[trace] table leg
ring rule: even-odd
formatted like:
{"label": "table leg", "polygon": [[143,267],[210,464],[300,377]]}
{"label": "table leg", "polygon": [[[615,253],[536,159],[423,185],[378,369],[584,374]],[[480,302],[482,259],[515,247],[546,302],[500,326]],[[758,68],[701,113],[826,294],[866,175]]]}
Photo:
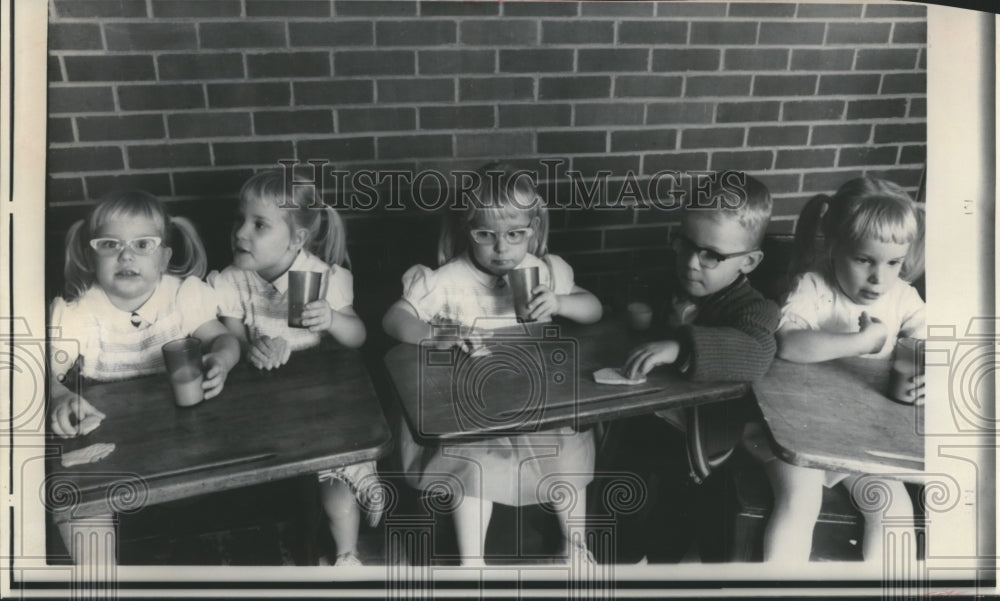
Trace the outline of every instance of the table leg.
{"label": "table leg", "polygon": [[116,581],[117,550],[116,521],[113,514],[84,518],[56,519],[56,525],[60,535],[74,562],[72,589],[74,599],[112,599],[117,597],[114,589]]}

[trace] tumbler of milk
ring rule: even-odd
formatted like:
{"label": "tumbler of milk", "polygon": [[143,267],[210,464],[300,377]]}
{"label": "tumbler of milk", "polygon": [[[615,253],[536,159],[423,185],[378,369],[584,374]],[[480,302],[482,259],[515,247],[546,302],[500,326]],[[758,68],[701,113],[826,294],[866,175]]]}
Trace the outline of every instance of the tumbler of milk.
{"label": "tumbler of milk", "polygon": [[202,387],[203,379],[202,365],[201,342],[198,338],[189,337],[170,341],[162,346],[162,350],[168,376],[172,385],[175,401],[178,406],[187,407],[195,405],[203,400],[203,391]]}

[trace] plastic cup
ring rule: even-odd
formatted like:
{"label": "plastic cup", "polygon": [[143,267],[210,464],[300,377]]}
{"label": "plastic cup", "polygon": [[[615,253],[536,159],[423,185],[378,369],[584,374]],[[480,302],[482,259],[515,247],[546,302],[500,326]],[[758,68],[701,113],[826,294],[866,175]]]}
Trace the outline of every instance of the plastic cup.
{"label": "plastic cup", "polygon": [[912,391],[915,385],[908,380],[916,375],[924,375],[924,362],[923,358],[924,346],[924,341],[916,338],[902,338],[897,341],[893,356],[890,378],[889,396],[896,401],[909,404],[914,403],[916,399]]}
{"label": "plastic cup", "polygon": [[531,321],[530,317],[530,313],[527,307],[532,298],[531,291],[539,285],[539,267],[528,267],[512,270],[509,274],[509,281],[511,289],[513,293],[514,301],[515,313],[518,319],[524,321]]}
{"label": "plastic cup", "polygon": [[203,380],[201,342],[198,338],[188,337],[169,342],[163,345],[162,350],[168,376],[172,385],[175,401],[178,406],[187,407],[195,405],[203,400],[204,394],[202,387]]}
{"label": "plastic cup", "polygon": [[322,272],[304,271],[289,271],[288,292],[288,326],[302,328],[302,315],[305,305],[319,299],[322,276]]}

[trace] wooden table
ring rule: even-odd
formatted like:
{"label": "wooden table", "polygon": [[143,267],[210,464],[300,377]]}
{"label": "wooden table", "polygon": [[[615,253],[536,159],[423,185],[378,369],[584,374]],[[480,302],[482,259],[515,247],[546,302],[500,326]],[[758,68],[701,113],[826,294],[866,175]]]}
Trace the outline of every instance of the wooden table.
{"label": "wooden table", "polygon": [[890,362],[886,360],[848,358],[828,362],[801,364],[777,359],[764,378],[753,384],[753,389],[771,435],[776,453],[788,462],[803,466],[866,474],[904,475],[922,473],[924,465],[923,437],[918,434],[917,424],[923,419],[923,407],[898,403],[887,398]]}
{"label": "wooden table", "polygon": [[566,425],[576,425],[737,398],[750,391],[743,383],[692,383],[668,369],[653,370],[644,384],[629,387],[595,384],[591,373],[603,367],[622,367],[628,352],[647,338],[630,331],[618,320],[607,318],[600,323],[586,326],[564,322],[537,324],[494,330],[494,336],[487,341],[492,354],[477,359],[455,349],[436,351],[429,343],[397,345],[388,352],[384,360],[414,437],[425,442],[466,438],[491,437],[504,432],[528,432]]}
{"label": "wooden table", "polygon": [[[301,475],[381,457],[391,448],[391,436],[361,354],[354,350],[323,348],[298,352],[279,370],[266,372],[241,364],[232,370],[220,395],[188,409],[175,406],[167,377],[159,375],[118,382],[85,385],[82,396],[107,415],[100,427],[85,437],[55,440],[66,452],[96,443],[115,443],[116,451],[97,463],[63,468],[55,457],[48,466],[50,504],[57,507],[56,521],[73,520],[138,509],[146,505]],[[73,491],[78,498],[60,508],[59,497]]]}

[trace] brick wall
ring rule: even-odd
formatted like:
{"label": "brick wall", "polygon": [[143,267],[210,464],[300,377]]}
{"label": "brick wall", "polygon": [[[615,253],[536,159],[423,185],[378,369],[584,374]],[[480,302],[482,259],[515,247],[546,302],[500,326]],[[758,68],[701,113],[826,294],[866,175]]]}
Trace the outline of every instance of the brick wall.
{"label": "brick wall", "polygon": [[[776,197],[773,233],[789,233],[804,200],[863,173],[881,174],[915,190],[925,161],[926,8],[903,4],[604,2],[143,0],[54,0],[50,1],[48,131],[49,274],[59,273],[61,233],[88,201],[115,187],[141,187],[171,201],[176,212],[193,216],[204,233],[214,267],[227,262],[226,217],[240,184],[256,169],[275,165],[276,159],[327,160],[338,170],[472,168],[491,158],[564,161],[549,192],[557,204],[571,191],[564,170],[578,170],[586,181],[607,169],[612,200],[631,171],[641,184],[660,170],[744,169],[764,179]],[[617,210],[554,211],[552,248],[575,265],[581,283],[607,295],[619,274],[654,269],[661,262],[673,213],[628,207]],[[376,272],[398,289],[398,275],[414,260],[432,261],[433,217],[421,212],[346,211],[359,285]]]}

